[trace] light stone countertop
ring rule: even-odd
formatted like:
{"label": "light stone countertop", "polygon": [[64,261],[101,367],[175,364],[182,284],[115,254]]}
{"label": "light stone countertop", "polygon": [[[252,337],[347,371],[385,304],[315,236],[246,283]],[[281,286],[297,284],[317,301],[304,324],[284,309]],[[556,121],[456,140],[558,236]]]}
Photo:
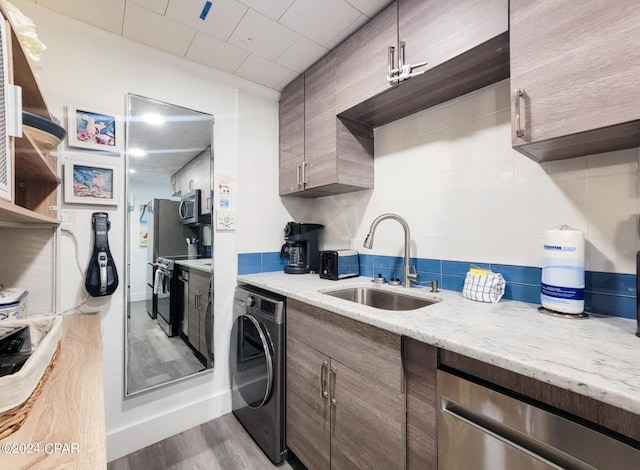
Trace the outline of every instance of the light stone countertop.
{"label": "light stone countertop", "polygon": [[200,258],[198,259],[194,259],[176,260],[174,263],[191,269],[197,269],[201,271],[212,272],[212,258]]}
{"label": "light stone countertop", "polygon": [[361,277],[335,281],[325,280],[314,274],[292,275],[279,272],[236,276],[238,284],[251,284],[359,321],[485,362],[548,383],[582,394],[640,415],[640,338],[635,336],[636,322],[628,319],[592,314],[586,319],[565,319],[542,314],[537,311],[538,305],[502,299],[498,304],[481,303],[465,299],[460,292],[443,290],[433,295],[427,286],[408,289],[383,285],[377,287],[430,298],[437,297],[441,302],[412,311],[385,311],[326,295],[323,291],[359,286],[373,286],[370,278]]}

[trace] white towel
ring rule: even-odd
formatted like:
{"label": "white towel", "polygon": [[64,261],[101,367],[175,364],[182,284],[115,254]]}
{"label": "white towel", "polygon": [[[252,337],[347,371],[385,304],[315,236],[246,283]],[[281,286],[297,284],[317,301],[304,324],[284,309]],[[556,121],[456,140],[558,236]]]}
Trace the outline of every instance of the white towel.
{"label": "white towel", "polygon": [[165,292],[165,276],[164,272],[160,269],[156,269],[154,278],[153,293],[156,294],[164,294]]}
{"label": "white towel", "polygon": [[463,291],[463,296],[468,299],[476,301],[495,303],[499,301],[504,294],[506,283],[501,273],[476,274],[469,272],[466,275]]}

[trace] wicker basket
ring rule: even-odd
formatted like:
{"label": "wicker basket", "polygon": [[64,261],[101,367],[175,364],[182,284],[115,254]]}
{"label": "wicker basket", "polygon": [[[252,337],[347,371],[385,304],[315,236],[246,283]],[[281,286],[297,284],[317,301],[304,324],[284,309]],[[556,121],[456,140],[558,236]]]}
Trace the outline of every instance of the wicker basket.
{"label": "wicker basket", "polygon": [[62,317],[57,315],[38,317],[21,320],[4,320],[1,325],[29,325],[32,345],[32,354],[19,371],[11,375],[0,377],[0,439],[7,437],[18,429],[23,424],[37,399],[54,365],[59,354],[59,345],[62,334]]}

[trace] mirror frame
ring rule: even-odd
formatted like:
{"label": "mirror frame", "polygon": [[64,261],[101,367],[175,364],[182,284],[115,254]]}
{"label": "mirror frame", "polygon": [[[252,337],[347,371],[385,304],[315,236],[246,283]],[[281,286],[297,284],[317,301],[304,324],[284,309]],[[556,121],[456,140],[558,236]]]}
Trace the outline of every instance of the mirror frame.
{"label": "mirror frame", "polygon": [[[124,242],[125,266],[123,279],[125,288],[124,302],[124,325],[123,346],[124,350],[123,395],[125,399],[133,398],[144,394],[211,373],[215,367],[215,353],[212,367],[178,378],[166,381],[159,384],[133,391],[129,391],[128,376],[128,365],[130,352],[128,346],[128,332],[130,285],[130,216],[128,207],[130,191],[129,173],[130,165],[130,158],[128,154],[129,146],[131,107],[130,101],[132,97],[137,97],[192,111],[204,115],[211,116],[210,159],[210,173],[209,177],[211,190],[211,223],[212,251],[211,255],[212,259],[210,275],[212,288],[215,292],[214,282],[215,276],[214,240],[215,236],[213,190],[214,186],[214,166],[215,158],[214,145],[215,115],[156,99],[134,93],[127,93],[126,97],[125,132],[125,145],[122,154],[124,161],[124,194],[125,200],[124,215]],[[212,302],[212,327],[215,333],[215,306]],[[212,351],[216,345],[212,334]],[[211,299],[216,299],[214,294]]]}

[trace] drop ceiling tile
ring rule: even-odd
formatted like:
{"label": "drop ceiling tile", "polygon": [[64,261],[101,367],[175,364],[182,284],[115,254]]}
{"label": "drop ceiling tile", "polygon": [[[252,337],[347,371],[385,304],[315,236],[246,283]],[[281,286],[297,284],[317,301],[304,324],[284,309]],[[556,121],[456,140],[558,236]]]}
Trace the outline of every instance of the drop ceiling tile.
{"label": "drop ceiling tile", "polygon": [[298,40],[277,59],[276,63],[296,72],[301,73],[323,56],[328,52],[328,49],[319,45],[312,41],[302,36],[300,36]]}
{"label": "drop ceiling tile", "polygon": [[249,10],[228,40],[229,43],[242,48],[268,60],[274,61],[279,57],[299,38],[298,34],[273,20],[253,10]]}
{"label": "drop ceiling tile", "polygon": [[169,0],[127,0],[125,1],[135,3],[155,12],[164,15],[168,6]]}
{"label": "drop ceiling tile", "polygon": [[283,88],[300,75],[300,74],[296,72],[291,72],[291,73],[272,88],[276,90],[277,91],[282,91]]}
{"label": "drop ceiling tile", "polygon": [[288,69],[253,54],[251,54],[242,64],[234,74],[238,76],[270,88],[274,88],[280,82],[290,75],[291,71]]}
{"label": "drop ceiling tile", "polygon": [[364,14],[370,18],[371,18],[381,11],[381,10],[392,2],[389,0],[345,0],[350,4]]}
{"label": "drop ceiling tile", "polygon": [[278,20],[295,0],[238,0],[242,3],[250,8],[259,12],[266,16],[275,20]]}
{"label": "drop ceiling tile", "polygon": [[370,20],[370,18],[364,15],[360,15],[357,19],[346,28],[331,39],[325,46],[330,50],[337,46],[353,33],[356,31]]}
{"label": "drop ceiling tile", "polygon": [[174,54],[183,57],[192,41],[196,32],[195,30],[175,21],[132,3],[128,3],[126,9],[123,33],[125,37]]}
{"label": "drop ceiling tile", "polygon": [[188,59],[213,68],[232,74],[249,55],[249,52],[232,45],[225,42],[202,33],[198,32],[185,57]]}
{"label": "drop ceiling tile", "polygon": [[[125,10],[125,0],[118,0],[110,1],[105,8],[105,1],[97,0],[67,0],[63,1],[55,0],[39,0],[37,3],[42,6],[58,12],[67,16],[102,29],[118,34],[122,34],[124,12]],[[100,14],[106,8],[108,9],[106,13]]]}
{"label": "drop ceiling tile", "polygon": [[200,19],[205,4],[205,0],[170,0],[166,16],[182,23],[206,34],[217,38],[226,41],[237,26],[240,21],[248,10],[246,6],[234,0],[213,0],[212,5],[204,20]]}
{"label": "drop ceiling tile", "polygon": [[321,2],[314,0],[296,0],[279,21],[291,29],[321,45],[325,45],[361,16],[360,12],[344,0],[325,0]]}

